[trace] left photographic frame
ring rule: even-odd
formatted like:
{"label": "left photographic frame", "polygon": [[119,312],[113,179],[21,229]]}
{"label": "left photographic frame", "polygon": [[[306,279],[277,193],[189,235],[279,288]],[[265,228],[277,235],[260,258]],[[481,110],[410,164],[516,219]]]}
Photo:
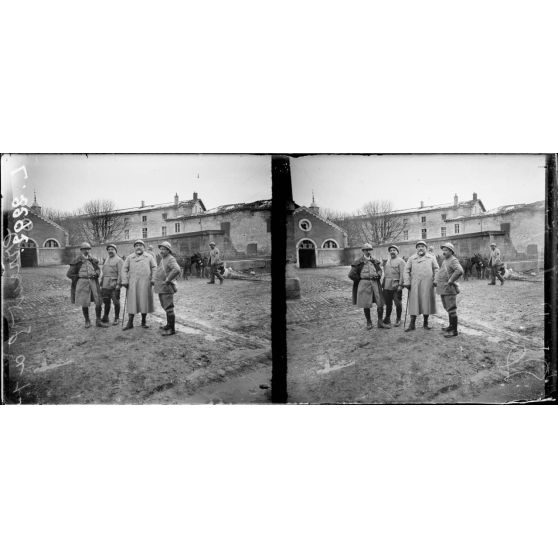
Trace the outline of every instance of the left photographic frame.
{"label": "left photographic frame", "polygon": [[271,157],[266,155],[59,154],[19,155],[2,155],[2,208],[3,230],[2,261],[3,362],[2,395],[5,404],[200,404],[223,403],[264,404],[271,401]]}

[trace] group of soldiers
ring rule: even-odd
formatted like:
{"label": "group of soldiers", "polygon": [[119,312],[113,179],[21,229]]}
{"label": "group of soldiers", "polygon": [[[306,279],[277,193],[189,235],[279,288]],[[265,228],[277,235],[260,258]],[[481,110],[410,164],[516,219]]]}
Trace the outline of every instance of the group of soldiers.
{"label": "group of soldiers", "polygon": [[[181,272],[170,243],[165,240],[159,244],[160,257],[156,257],[146,249],[144,241],[140,239],[134,242],[134,252],[124,259],[118,256],[116,244],[106,245],[107,257],[101,262],[91,255],[91,245],[85,241],[80,247],[80,256],[70,264],[67,276],[72,280],[71,291],[71,301],[82,308],[86,328],[92,327],[88,309],[92,301],[95,305],[96,327],[108,327],[111,302],[114,307],[114,316],[113,325],[120,324],[120,309],[121,287],[126,288],[125,311],[129,316],[123,331],[134,328],[134,316],[141,313],[141,327],[147,328],[147,314],[154,312],[153,293],[158,294],[161,306],[165,311],[167,320],[166,324],[160,327],[164,336],[175,335],[174,295],[177,291],[176,281]],[[210,284],[215,284],[215,277],[222,284],[224,280],[219,268],[222,263],[219,250],[213,241],[209,243]],[[104,313],[101,317],[104,305]]]}
{"label": "group of soldiers", "polygon": [[[384,263],[372,256],[373,248],[368,242],[362,246],[363,255],[352,264],[349,276],[353,281],[353,303],[363,309],[367,324],[367,329],[372,329],[371,308],[376,303],[379,329],[391,329],[391,315],[394,304],[396,309],[395,327],[400,327],[402,312],[402,292],[404,288],[408,289],[407,309],[410,315],[410,322],[405,331],[410,332],[416,329],[416,317],[423,315],[423,328],[430,330],[429,315],[437,313],[436,304],[436,293],[440,295],[443,306],[449,316],[449,326],[442,328],[445,337],[449,338],[458,336],[457,296],[459,289],[458,279],[463,275],[464,271],[455,253],[455,247],[449,241],[442,245],[442,261],[440,266],[432,250],[428,251],[426,243],[422,240],[415,243],[416,253],[405,260],[399,256],[399,247],[393,244],[388,249],[390,258]],[[502,263],[500,252],[492,242],[489,263],[492,274],[490,285],[494,285],[496,277],[504,284],[504,279],[499,272]]]}

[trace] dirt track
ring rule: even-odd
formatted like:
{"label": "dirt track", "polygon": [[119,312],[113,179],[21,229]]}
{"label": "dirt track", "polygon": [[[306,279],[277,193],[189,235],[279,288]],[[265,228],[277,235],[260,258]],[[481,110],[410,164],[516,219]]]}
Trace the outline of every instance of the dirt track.
{"label": "dirt track", "polygon": [[[267,403],[269,390],[259,388],[263,384],[269,386],[271,377],[270,283],[254,281],[227,281],[222,285],[206,285],[206,280],[196,279],[180,282],[176,299],[177,335],[162,338],[157,330],[165,317],[156,299],[156,313],[148,318],[150,329],[135,328],[129,331],[122,331],[120,326],[85,329],[81,309],[69,304],[69,280],[65,278],[66,266],[51,268],[23,269],[21,273],[23,293],[20,309],[12,309],[17,324],[11,333],[21,331],[10,350],[10,379],[8,393],[12,402],[45,403],[205,403],[236,402]],[[92,305],[89,313],[94,316]],[[8,301],[12,307],[15,301]]]}
{"label": "dirt track", "polygon": [[402,327],[385,330],[366,331],[363,312],[351,303],[351,282],[347,277],[348,267],[323,269],[300,270],[302,300],[288,302],[289,400],[293,402],[430,403],[481,402],[501,402],[536,399],[544,395],[543,320],[543,284],[509,281],[502,287],[488,286],[487,281],[471,280],[463,283],[458,301],[461,334],[456,339],[444,339],[439,328],[448,324],[440,302],[438,311],[440,318],[432,317],[433,331],[422,329],[422,318],[418,318],[416,332],[405,333]]}

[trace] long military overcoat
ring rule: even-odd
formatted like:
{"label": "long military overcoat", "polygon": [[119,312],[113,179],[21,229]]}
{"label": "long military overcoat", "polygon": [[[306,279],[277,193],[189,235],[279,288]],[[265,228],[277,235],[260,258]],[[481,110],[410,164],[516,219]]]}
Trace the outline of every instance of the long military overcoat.
{"label": "long military overcoat", "polygon": [[429,315],[437,313],[435,292],[433,283],[439,267],[435,258],[428,255],[420,256],[417,253],[408,259],[405,269],[404,278],[404,285],[410,285],[411,287],[409,294],[408,305],[408,311],[410,315]]}
{"label": "long military overcoat", "polygon": [[126,313],[130,314],[143,313],[154,313],[153,291],[151,283],[154,279],[154,275],[156,267],[155,259],[150,255],[144,252],[142,255],[132,254],[127,257],[122,268],[121,275],[121,284],[128,284]]}

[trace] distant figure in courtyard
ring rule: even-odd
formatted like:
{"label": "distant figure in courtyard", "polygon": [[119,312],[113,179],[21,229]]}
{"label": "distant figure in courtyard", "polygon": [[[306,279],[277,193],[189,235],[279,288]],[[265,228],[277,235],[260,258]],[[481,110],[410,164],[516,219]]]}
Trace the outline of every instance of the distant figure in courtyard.
{"label": "distant figure in courtyard", "polygon": [[66,276],[72,280],[71,291],[71,302],[82,307],[83,315],[85,319],[85,328],[91,327],[89,315],[89,306],[92,301],[95,305],[96,321],[96,327],[108,327],[101,321],[102,299],[101,292],[98,279],[101,273],[98,259],[90,255],[91,247],[89,243],[85,242],[80,245],[80,256],[71,263]]}
{"label": "distant figure in courtyard", "polygon": [[491,280],[489,285],[496,285],[496,277],[498,278],[502,286],[503,286],[505,280],[500,271],[501,266],[502,268],[502,263],[500,250],[496,247],[496,243],[492,242],[490,245],[489,263],[488,263],[491,274]]}
{"label": "distant figure in courtyard", "polygon": [[208,264],[210,269],[210,280],[208,284],[215,284],[215,276],[219,279],[221,285],[224,280],[222,275],[219,269],[222,263],[219,250],[216,246],[215,242],[211,241],[209,244],[210,248]]}
{"label": "distant figure in courtyard", "polygon": [[133,328],[133,322],[135,314],[141,313],[141,326],[147,329],[146,319],[147,313],[154,313],[153,293],[152,288],[154,284],[154,275],[156,267],[156,261],[152,256],[145,252],[145,243],[141,240],[136,240],[134,244],[134,253],[127,257],[122,268],[121,281],[122,286],[127,289],[127,296],[126,300],[128,316],[128,323],[122,330],[127,330]]}
{"label": "distant figure in courtyard", "polygon": [[112,300],[114,307],[114,318],[113,325],[119,325],[120,306],[121,272],[124,261],[117,254],[117,247],[113,244],[108,244],[106,248],[109,256],[105,259],[101,268],[102,275],[101,278],[101,292],[104,305],[104,314],[102,320],[103,323],[109,323],[109,314]]}
{"label": "distant figure in courtyard", "polygon": [[380,260],[372,257],[373,248],[370,244],[366,243],[362,247],[363,255],[351,265],[351,271],[349,276],[353,279],[353,303],[364,310],[368,330],[373,328],[370,310],[375,302],[377,308],[378,324],[378,328],[383,329],[390,329],[391,326],[384,324],[382,320],[384,301],[381,285],[382,269]]}
{"label": "distant figure in courtyard", "polygon": [[180,276],[180,268],[172,252],[171,244],[164,240],[158,247],[161,254],[161,260],[155,272],[154,279],[154,292],[158,294],[161,305],[166,313],[167,321],[166,325],[161,327],[165,336],[175,334],[174,292],[177,293],[176,278]]}
{"label": "distant figure in courtyard", "polygon": [[399,255],[399,248],[395,245],[391,245],[388,250],[391,257],[385,262],[384,267],[383,292],[386,310],[383,322],[385,324],[390,325],[390,321],[393,304],[395,303],[396,313],[396,320],[394,326],[396,327],[400,326],[402,311],[401,295],[403,287],[405,266],[405,262]]}
{"label": "distant figure in courtyard", "polygon": [[449,326],[441,329],[445,332],[444,337],[450,338],[458,335],[458,330],[457,303],[456,298],[459,291],[457,281],[464,273],[463,269],[459,261],[455,255],[455,250],[454,245],[448,242],[441,246],[443,252],[444,260],[435,278],[436,290],[441,298],[444,309],[448,312],[449,320]]}
{"label": "distant figure in courtyard", "polygon": [[435,284],[434,279],[439,267],[435,258],[427,254],[427,246],[425,242],[421,241],[416,243],[417,253],[409,258],[406,264],[404,278],[404,287],[409,289],[408,300],[409,310],[411,321],[405,332],[416,330],[416,316],[422,314],[423,316],[423,328],[430,330],[432,327],[428,324],[429,314],[436,314]]}

